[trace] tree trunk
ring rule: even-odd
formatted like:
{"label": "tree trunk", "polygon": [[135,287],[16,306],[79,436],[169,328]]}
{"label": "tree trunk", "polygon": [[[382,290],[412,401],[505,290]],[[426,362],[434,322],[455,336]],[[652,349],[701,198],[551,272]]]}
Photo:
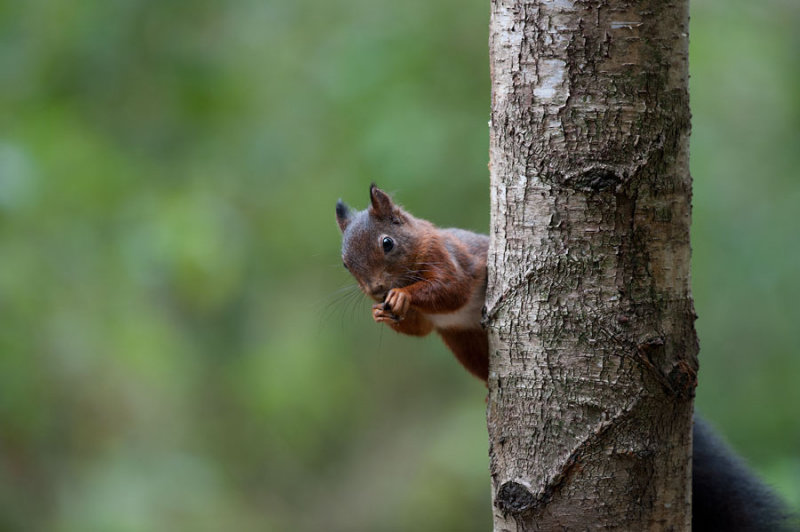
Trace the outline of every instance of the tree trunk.
{"label": "tree trunk", "polygon": [[493,0],[490,34],[492,94],[490,162],[492,203],[491,241],[486,315],[491,349],[488,414],[495,530],[689,530],[691,522],[690,463],[692,409],[697,367],[697,344],[689,279],[690,255],[689,238],[691,183],[688,166],[689,105],[688,96],[688,1],[569,1]]}

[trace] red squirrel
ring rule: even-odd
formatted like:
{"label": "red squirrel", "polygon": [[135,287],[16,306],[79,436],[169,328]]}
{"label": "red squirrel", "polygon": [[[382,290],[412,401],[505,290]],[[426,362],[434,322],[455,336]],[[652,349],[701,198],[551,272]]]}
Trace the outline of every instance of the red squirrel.
{"label": "red squirrel", "polygon": [[344,267],[354,276],[363,292],[376,301],[372,308],[373,319],[378,323],[385,323],[397,332],[415,336],[424,336],[435,330],[463,366],[471,373],[485,382],[488,378],[488,338],[481,321],[487,283],[486,260],[489,243],[488,236],[453,228],[442,229],[425,220],[416,218],[394,203],[386,193],[373,184],[370,188],[370,206],[362,211],[353,211],[339,199],[336,206],[337,221],[343,236],[342,253]]}
{"label": "red squirrel", "polygon": [[[373,184],[370,188],[370,206],[364,211],[353,211],[339,199],[336,206],[337,221],[343,235],[342,256],[344,265],[355,278],[363,291],[377,302],[372,307],[373,319],[378,323],[385,323],[397,332],[422,337],[435,330],[466,369],[486,383],[488,377],[488,339],[481,322],[487,279],[486,262],[489,240],[487,236],[460,229],[442,229],[425,220],[416,218],[394,203],[388,195]],[[760,531],[795,530],[787,519],[790,514],[782,503],[701,420],[696,419],[693,434],[692,480],[693,530],[698,531]]]}

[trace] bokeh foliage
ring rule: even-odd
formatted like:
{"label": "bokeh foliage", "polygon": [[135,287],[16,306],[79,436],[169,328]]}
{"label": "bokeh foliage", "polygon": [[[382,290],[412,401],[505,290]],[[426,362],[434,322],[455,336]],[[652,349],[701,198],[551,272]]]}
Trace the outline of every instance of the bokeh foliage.
{"label": "bokeh foliage", "polygon": [[[374,179],[416,214],[444,225],[486,230],[488,223],[488,4],[487,0],[321,1],[124,0],[0,2],[0,530],[109,531],[262,530],[488,530],[490,522],[484,389],[461,369],[437,340],[402,337],[371,323],[366,300],[338,287],[353,284],[340,264],[333,206],[338,196],[361,208]],[[798,5],[787,0],[715,2],[696,0],[692,6],[692,168],[695,184],[693,287],[698,311],[702,370],[697,405],[786,497],[800,504],[800,342],[798,209],[800,205],[800,87]]]}

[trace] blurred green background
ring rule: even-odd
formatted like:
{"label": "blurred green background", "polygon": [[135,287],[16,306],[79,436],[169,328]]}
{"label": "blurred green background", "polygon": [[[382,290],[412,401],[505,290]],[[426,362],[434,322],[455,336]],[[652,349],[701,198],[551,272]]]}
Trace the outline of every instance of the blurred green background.
{"label": "blurred green background", "polygon": [[[339,288],[354,285],[341,265],[333,205],[339,197],[363,209],[370,180],[379,183],[416,214],[441,224],[485,231],[488,226],[488,0],[172,1],[141,0],[13,1],[0,5],[0,530],[94,531],[251,530],[407,531],[484,531],[491,528],[484,387],[460,368],[438,340],[402,337],[372,323],[367,301]],[[800,7],[791,0],[711,2],[692,2],[692,169],[694,177],[693,280],[702,353],[697,406],[785,497],[800,506],[800,280],[800,181]]]}

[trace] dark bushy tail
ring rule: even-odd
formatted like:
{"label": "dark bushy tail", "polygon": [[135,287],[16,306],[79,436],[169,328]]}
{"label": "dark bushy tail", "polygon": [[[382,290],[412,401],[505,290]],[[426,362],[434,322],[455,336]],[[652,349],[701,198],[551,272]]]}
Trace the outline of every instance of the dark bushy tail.
{"label": "dark bushy tail", "polygon": [[772,491],[751,472],[745,464],[713,431],[705,422],[695,417],[693,439],[693,526],[694,532],[766,532],[798,530],[797,525],[790,524],[789,513],[785,506]]}

